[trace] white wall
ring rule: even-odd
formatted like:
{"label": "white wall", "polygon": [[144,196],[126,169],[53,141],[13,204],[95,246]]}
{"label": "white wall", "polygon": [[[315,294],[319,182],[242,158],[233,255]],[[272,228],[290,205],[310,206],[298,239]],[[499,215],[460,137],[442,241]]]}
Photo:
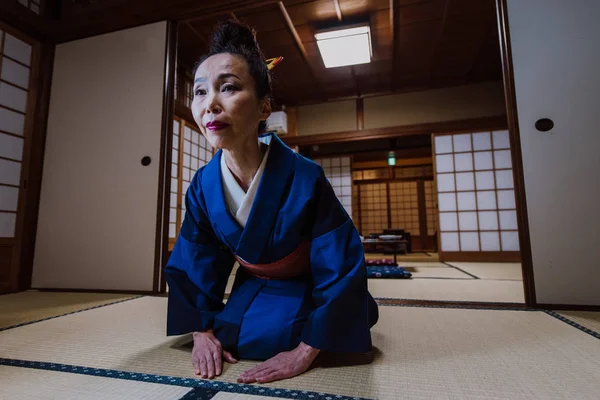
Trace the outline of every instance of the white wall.
{"label": "white wall", "polygon": [[353,131],[357,129],[356,104],[356,100],[348,100],[344,101],[338,101],[298,107],[297,125],[298,135],[304,135],[321,134],[337,132]]}
{"label": "white wall", "polygon": [[[52,86],[32,287],[37,288],[66,288],[132,290],[152,290],[155,244],[156,221],[166,37],[166,21],[150,25],[57,45]],[[145,168],[139,161],[145,156],[150,156],[153,162]]]}
{"label": "white wall", "polygon": [[[370,129],[470,119],[493,116],[506,115],[503,85],[501,81],[415,92],[403,93],[392,95],[364,98],[364,129]],[[352,131],[357,130],[356,100],[344,100],[298,107],[298,135],[308,135]]]}
{"label": "white wall", "polygon": [[[600,169],[600,134],[597,121],[600,104],[598,96],[600,92],[600,55],[598,48],[600,41],[600,2],[596,0],[565,1],[561,0],[508,0],[508,12],[515,79],[515,84],[532,250],[536,293],[538,302],[545,303],[600,305],[600,275],[598,263],[600,236],[600,183],[596,175]],[[546,133],[538,132],[534,127],[536,119],[550,117],[555,123],[554,129]]]}

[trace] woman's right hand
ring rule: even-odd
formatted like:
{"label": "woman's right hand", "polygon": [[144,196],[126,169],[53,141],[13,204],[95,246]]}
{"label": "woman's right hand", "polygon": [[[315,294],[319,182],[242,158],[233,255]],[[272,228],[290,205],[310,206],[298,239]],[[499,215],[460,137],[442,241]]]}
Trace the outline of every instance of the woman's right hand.
{"label": "woman's right hand", "polygon": [[192,354],[192,363],[194,367],[195,374],[201,376],[201,378],[207,378],[211,379],[222,374],[222,359],[232,364],[238,361],[228,352],[223,350],[222,346],[218,339],[214,336],[212,330],[204,332],[194,332],[193,335],[194,344]]}

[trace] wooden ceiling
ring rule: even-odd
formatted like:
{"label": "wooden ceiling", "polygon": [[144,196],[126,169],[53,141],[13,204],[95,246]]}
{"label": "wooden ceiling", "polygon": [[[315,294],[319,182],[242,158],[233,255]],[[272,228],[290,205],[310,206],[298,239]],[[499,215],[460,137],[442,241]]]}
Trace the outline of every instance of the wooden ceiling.
{"label": "wooden ceiling", "polygon": [[[337,99],[396,92],[422,90],[502,79],[501,62],[494,0],[286,0],[235,11],[231,11],[190,19],[180,25],[178,55],[181,62],[191,67],[199,57],[207,51],[212,29],[218,21],[235,18],[255,28],[259,42],[267,58],[283,56],[284,60],[274,71],[274,94],[276,103],[288,105],[314,103]],[[358,21],[369,21],[374,45],[372,63],[349,67],[325,68],[313,35],[319,28],[339,26]]]}

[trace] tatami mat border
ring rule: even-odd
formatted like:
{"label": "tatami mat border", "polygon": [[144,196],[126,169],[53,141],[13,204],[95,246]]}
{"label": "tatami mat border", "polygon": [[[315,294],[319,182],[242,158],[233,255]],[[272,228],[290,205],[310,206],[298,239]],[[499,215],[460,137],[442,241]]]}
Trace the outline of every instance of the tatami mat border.
{"label": "tatami mat border", "polygon": [[544,310],[544,312],[553,317],[559,319],[559,320],[568,324],[590,335],[598,339],[600,339],[600,333],[592,330],[577,323],[553,311],[549,310]]}
{"label": "tatami mat border", "polygon": [[32,321],[30,321],[10,326],[2,328],[0,328],[0,332],[7,330],[45,321],[65,316],[75,314],[82,312],[100,308],[121,303],[133,300],[138,299],[145,296],[135,296],[130,298],[120,300],[91,307],[58,315],[53,316]]}
{"label": "tatami mat border", "polygon": [[55,363],[32,361],[0,358],[0,365],[62,372],[127,380],[194,388],[201,388],[216,391],[263,396],[303,400],[371,400],[366,398],[345,396],[327,393],[300,390],[284,389],[261,386],[214,381],[149,374],[87,367]]}

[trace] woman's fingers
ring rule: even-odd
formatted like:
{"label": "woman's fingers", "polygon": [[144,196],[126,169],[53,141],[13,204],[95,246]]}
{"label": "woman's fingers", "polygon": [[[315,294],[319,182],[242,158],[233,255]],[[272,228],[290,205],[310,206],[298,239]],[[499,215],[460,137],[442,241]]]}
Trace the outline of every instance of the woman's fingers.
{"label": "woman's fingers", "polygon": [[222,372],[222,356],[220,348],[218,351],[212,354],[215,365],[215,374],[216,376],[220,376]]}
{"label": "woman's fingers", "polygon": [[287,378],[291,377],[291,375],[287,376],[283,372],[275,370],[270,372],[269,373],[256,378],[256,382],[259,383],[267,383]]}
{"label": "woman's fingers", "polygon": [[215,361],[212,355],[213,354],[208,353],[206,356],[207,370],[207,378],[211,379],[214,378],[215,374]]}
{"label": "woman's fingers", "polygon": [[223,356],[226,362],[231,363],[235,363],[239,362],[231,355],[232,354],[226,351],[223,351]]}
{"label": "woman's fingers", "polygon": [[200,367],[200,375],[202,378],[206,378],[207,374],[207,365],[206,358],[202,357],[203,358],[200,358],[198,362]]}
{"label": "woman's fingers", "polygon": [[197,375],[201,374],[200,373],[200,366],[199,361],[197,357],[193,356],[192,358],[192,362],[194,369],[194,373]]}

